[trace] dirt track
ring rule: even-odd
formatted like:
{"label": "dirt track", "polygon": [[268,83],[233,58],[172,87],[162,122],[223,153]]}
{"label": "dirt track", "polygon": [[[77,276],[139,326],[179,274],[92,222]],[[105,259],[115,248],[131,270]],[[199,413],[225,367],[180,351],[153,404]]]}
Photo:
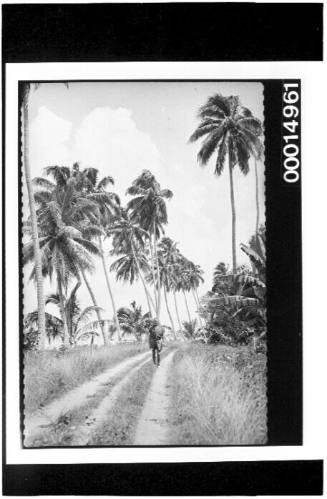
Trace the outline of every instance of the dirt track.
{"label": "dirt track", "polygon": [[146,402],[139,421],[134,441],[134,445],[163,445],[167,444],[168,430],[169,426],[167,416],[167,410],[170,402],[169,389],[167,385],[167,374],[175,352],[171,352],[162,362],[161,366],[157,370],[153,378]]}
{"label": "dirt track", "polygon": [[114,377],[124,374],[126,370],[131,368],[140,362],[150,357],[150,353],[146,352],[132,357],[118,364],[102,373],[91,380],[71,390],[30,416],[25,417],[24,442],[28,447],[30,441],[40,432],[45,428],[56,423],[59,418],[66,413],[81,406],[87,402],[90,397],[94,396],[99,389]]}

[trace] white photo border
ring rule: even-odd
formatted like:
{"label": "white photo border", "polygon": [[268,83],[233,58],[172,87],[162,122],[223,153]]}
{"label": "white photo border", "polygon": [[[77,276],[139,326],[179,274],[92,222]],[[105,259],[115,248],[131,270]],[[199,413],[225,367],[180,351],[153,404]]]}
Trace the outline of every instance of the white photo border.
{"label": "white photo border", "polygon": [[[60,80],[172,80],[206,80],[302,79],[302,155],[304,168],[302,169],[304,206],[307,201],[307,186],[312,189],[312,181],[309,170],[311,162],[321,162],[323,157],[322,150],[313,126],[319,104],[318,94],[325,95],[326,79],[323,75],[323,66],[321,62],[291,63],[244,63],[240,62],[222,63],[60,63],[6,64],[5,142],[6,238],[6,395],[6,464],[60,464],[95,463],[195,462],[318,459],[323,455],[321,432],[325,425],[324,416],[321,406],[321,393],[312,391],[312,386],[319,386],[323,379],[324,353],[326,349],[326,335],[321,334],[319,319],[312,314],[313,305],[308,286],[304,293],[304,330],[309,332],[304,337],[304,441],[303,446],[221,447],[89,448],[23,449],[21,445],[20,424],[19,331],[19,268],[18,255],[19,239],[18,222],[19,218],[18,187],[19,178],[18,137],[19,129],[18,114],[18,81]],[[304,247],[304,280],[313,284],[306,261],[306,247]],[[316,223],[306,213],[303,219],[304,228]]]}

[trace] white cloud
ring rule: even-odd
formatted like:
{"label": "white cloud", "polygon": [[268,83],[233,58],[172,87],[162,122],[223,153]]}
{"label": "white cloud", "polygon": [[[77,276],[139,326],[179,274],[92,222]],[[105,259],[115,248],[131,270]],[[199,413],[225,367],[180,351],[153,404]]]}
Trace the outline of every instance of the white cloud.
{"label": "white cloud", "polygon": [[30,158],[31,168],[34,175],[39,175],[45,166],[58,164],[63,165],[70,164],[71,158],[68,143],[71,135],[72,127],[72,123],[61,118],[44,106],[39,108],[36,118],[31,122],[30,131]]}
{"label": "white cloud", "polygon": [[145,167],[155,173],[159,170],[160,158],[159,151],[148,134],[138,129],[128,109],[120,108],[114,110],[108,107],[101,107],[93,110],[83,119],[76,133],[73,149],[73,153],[75,160],[79,161],[84,165],[95,167],[99,169],[102,175],[113,175],[118,190],[121,195],[130,183]]}

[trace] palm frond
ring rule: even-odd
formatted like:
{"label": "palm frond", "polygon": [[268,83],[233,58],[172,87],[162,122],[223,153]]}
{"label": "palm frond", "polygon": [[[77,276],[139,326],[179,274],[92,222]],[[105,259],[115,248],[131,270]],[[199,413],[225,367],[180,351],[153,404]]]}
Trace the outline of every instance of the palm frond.
{"label": "palm frond", "polygon": [[208,98],[207,102],[199,109],[198,116],[201,118],[205,118],[211,116],[217,117],[223,119],[231,114],[230,103],[229,98],[225,97],[218,93]]}

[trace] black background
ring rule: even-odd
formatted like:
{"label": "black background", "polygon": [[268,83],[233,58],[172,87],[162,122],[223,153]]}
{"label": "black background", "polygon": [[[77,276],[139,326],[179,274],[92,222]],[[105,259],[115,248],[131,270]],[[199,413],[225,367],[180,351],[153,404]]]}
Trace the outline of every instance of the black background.
{"label": "black background", "polygon": [[[191,4],[3,5],[3,83],[5,78],[5,62],[82,61],[181,61],[322,60],[322,4]],[[268,308],[268,424],[270,445],[300,445],[302,441],[302,336],[301,263],[301,184],[285,184],[282,179],[281,160],[281,99],[282,81],[265,81],[266,200]],[[196,495],[291,494],[320,494],[322,485],[322,461],[280,461],[272,462],[207,463],[108,465],[4,465],[4,494],[11,495],[54,494]]]}
{"label": "black background", "polygon": [[168,4],[131,4],[29,5],[3,5],[3,56],[7,62],[50,61],[228,61],[322,60],[322,4],[298,4],[212,3]]}

